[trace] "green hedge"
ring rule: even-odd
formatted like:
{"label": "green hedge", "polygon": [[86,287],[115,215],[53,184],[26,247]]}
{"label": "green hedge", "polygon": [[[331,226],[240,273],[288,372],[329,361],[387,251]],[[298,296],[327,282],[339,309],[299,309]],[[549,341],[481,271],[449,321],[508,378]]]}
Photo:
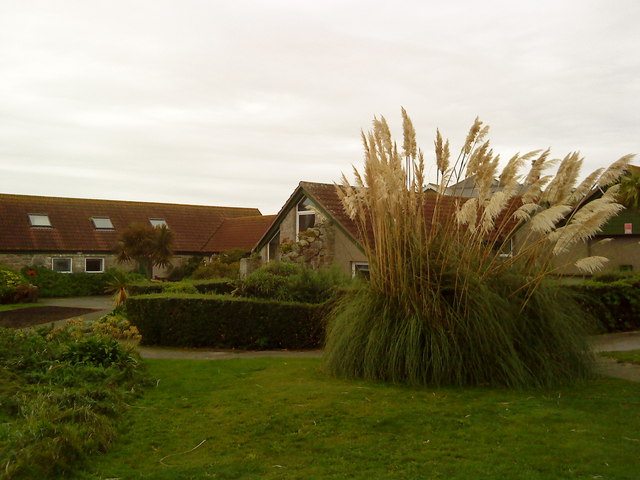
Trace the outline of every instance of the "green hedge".
{"label": "green hedge", "polygon": [[620,332],[640,329],[640,281],[637,277],[626,280],[621,280],[609,283],[603,282],[588,281],[580,285],[572,285],[567,287],[579,293],[579,300],[585,310],[596,318],[602,326],[602,332]]}
{"label": "green hedge", "polygon": [[102,273],[61,273],[53,271],[45,267],[27,267],[20,270],[28,282],[38,287],[40,297],[61,297],[80,296],[101,295],[105,295],[105,288],[111,279],[110,272]]}
{"label": "green hedge", "polygon": [[129,321],[138,328],[142,336],[142,344],[185,347],[234,348],[259,349],[305,349],[320,348],[324,339],[326,305],[285,302],[224,296],[183,295],[154,295],[128,297],[126,307]]}
{"label": "green hedge", "polygon": [[[204,294],[209,293],[222,295],[231,293],[237,287],[233,281],[226,279],[214,279],[212,280],[204,280],[191,282],[187,282],[193,285],[199,292]],[[144,295],[164,292],[167,288],[167,286],[178,282],[165,282],[159,283],[154,283],[134,284],[128,287],[129,293],[132,295]]]}

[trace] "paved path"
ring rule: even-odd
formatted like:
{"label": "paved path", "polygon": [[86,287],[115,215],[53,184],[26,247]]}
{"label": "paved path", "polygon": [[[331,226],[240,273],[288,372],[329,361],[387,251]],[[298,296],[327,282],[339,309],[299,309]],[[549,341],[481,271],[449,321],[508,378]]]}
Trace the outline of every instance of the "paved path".
{"label": "paved path", "polygon": [[[51,298],[40,299],[38,303],[44,306],[52,306],[73,307],[97,309],[97,311],[82,315],[80,318],[87,320],[94,320],[103,316],[112,311],[115,306],[112,296],[87,296],[85,297]],[[55,326],[64,325],[69,319],[52,322]]]}

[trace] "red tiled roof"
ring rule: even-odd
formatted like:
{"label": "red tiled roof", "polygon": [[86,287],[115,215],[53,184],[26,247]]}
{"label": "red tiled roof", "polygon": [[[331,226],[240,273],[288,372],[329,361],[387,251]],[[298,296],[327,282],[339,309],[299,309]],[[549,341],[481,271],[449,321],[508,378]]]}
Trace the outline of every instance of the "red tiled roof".
{"label": "red tiled roof", "polygon": [[[357,226],[346,213],[336,190],[336,185],[308,182],[300,182],[300,186],[310,197],[330,214],[354,240],[361,242],[361,236]],[[456,211],[456,204],[464,203],[468,198],[449,196],[440,196],[438,214],[434,219],[434,213],[438,196],[426,193],[425,198],[424,213],[428,223],[440,219],[452,217]],[[495,223],[498,228],[506,220],[512,223],[511,215],[521,203],[518,198],[514,198],[498,217]],[[515,227],[515,223],[507,228],[500,230],[509,232]],[[372,232],[368,232],[369,239],[373,241]],[[492,237],[491,232],[487,237]]]}
{"label": "red tiled roof", "polygon": [[215,232],[205,248],[206,251],[217,252],[222,252],[234,248],[241,248],[250,251],[269,228],[272,223],[275,219],[277,215],[268,215],[264,216],[253,216],[247,217],[227,218]]}
{"label": "red tiled roof", "polygon": [[[0,194],[0,251],[112,251],[120,233],[132,223],[148,223],[150,218],[165,219],[169,228],[173,231],[175,240],[174,252],[210,252],[203,247],[211,240],[212,233],[222,225],[225,219],[261,215],[257,208],[224,207],[86,199]],[[27,214],[48,214],[52,228],[31,227]],[[110,217],[115,230],[96,230],[90,217]]]}

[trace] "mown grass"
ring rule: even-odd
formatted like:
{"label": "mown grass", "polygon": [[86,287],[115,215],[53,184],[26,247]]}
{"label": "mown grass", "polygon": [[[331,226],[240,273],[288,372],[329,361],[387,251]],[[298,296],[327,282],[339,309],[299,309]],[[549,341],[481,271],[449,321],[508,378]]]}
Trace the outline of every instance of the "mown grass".
{"label": "mown grass", "polygon": [[636,479],[640,466],[639,447],[640,415],[640,385],[613,379],[599,379],[583,385],[548,391],[533,390],[517,391],[495,388],[414,388],[359,381],[345,381],[322,374],[318,359],[260,359],[209,360],[148,360],[148,370],[158,383],[129,409],[119,440],[110,452],[96,459],[73,479],[243,479],[248,478],[285,479],[505,479]]}
{"label": "mown grass", "polygon": [[640,350],[634,350],[630,351],[622,351],[602,352],[601,355],[613,358],[623,363],[627,363],[636,364],[640,365]]}
{"label": "mown grass", "polygon": [[41,304],[35,303],[24,303],[20,304],[8,304],[0,305],[0,312],[6,311],[10,311],[20,309],[41,306]]}

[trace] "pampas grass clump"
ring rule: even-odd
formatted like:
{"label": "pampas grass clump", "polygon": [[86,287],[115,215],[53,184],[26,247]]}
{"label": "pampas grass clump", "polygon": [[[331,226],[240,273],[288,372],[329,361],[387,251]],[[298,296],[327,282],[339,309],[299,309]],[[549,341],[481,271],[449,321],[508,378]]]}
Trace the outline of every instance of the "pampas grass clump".
{"label": "pampas grass clump", "polygon": [[[569,383],[590,376],[593,359],[587,344],[585,317],[572,297],[547,279],[559,265],[552,260],[575,244],[594,235],[605,222],[623,208],[615,202],[616,187],[608,188],[625,171],[631,156],[625,156],[607,168],[594,172],[579,184],[577,180],[582,160],[576,152],[559,161],[549,159],[549,151],[536,151],[512,157],[502,171],[486,137],[489,129],[476,119],[456,160],[451,161],[449,143],[437,132],[435,147],[438,193],[424,193],[424,154],[417,148],[413,124],[403,108],[403,146],[400,154],[384,118],[374,119],[372,131],[364,135],[365,165],[363,173],[354,168],[355,186],[344,177],[337,188],[347,213],[356,224],[370,265],[370,281],[337,305],[329,325],[325,353],[326,370],[338,376],[425,385],[502,385],[512,387],[544,387]],[[575,267],[594,272],[606,260],[601,257],[589,257],[576,262]],[[473,180],[475,197],[462,199],[461,179]],[[558,165],[555,175],[544,174],[549,168]],[[604,193],[600,198],[592,200],[599,189]]]}

